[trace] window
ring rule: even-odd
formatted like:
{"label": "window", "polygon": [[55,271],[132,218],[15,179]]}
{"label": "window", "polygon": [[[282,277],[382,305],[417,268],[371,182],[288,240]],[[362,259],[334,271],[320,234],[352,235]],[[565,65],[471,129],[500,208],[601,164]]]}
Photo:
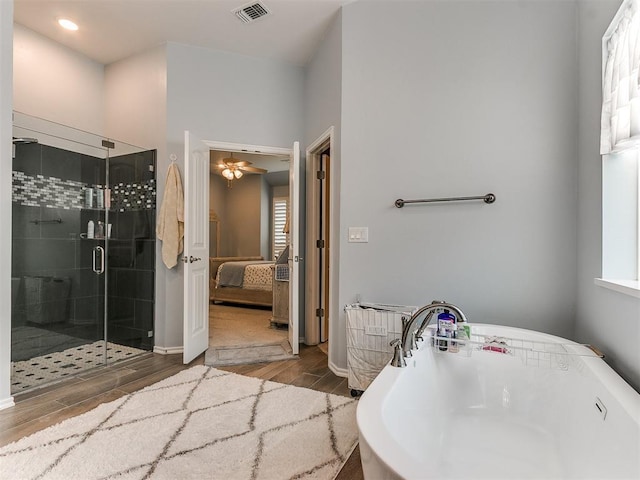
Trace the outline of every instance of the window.
{"label": "window", "polygon": [[288,209],[288,198],[284,197],[274,197],[273,202],[273,206],[272,219],[273,217],[272,246],[273,258],[276,259],[288,244],[288,232],[285,233],[285,227],[288,227],[287,223]]}
{"label": "window", "polygon": [[603,156],[602,215],[602,279],[596,279],[597,284],[640,298],[640,81],[640,0],[624,0],[603,38],[603,98],[601,128],[601,152]]}

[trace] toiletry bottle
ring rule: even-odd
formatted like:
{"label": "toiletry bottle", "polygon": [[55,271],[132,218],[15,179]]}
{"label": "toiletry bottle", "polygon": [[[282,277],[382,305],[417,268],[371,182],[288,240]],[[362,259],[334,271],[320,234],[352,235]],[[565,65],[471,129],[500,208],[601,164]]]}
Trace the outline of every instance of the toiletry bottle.
{"label": "toiletry bottle", "polygon": [[449,352],[452,353],[458,353],[459,349],[458,336],[458,329],[457,329],[455,324],[452,324],[452,329],[450,333],[452,339],[449,343]]}
{"label": "toiletry bottle", "polygon": [[469,357],[471,354],[471,349],[472,345],[470,341],[471,339],[470,331],[470,327],[467,323],[457,324],[457,333],[458,343],[460,351],[465,353]]}
{"label": "toiletry bottle", "polygon": [[102,188],[98,187],[96,190],[96,208],[100,209],[104,208],[104,191]]}
{"label": "toiletry bottle", "polygon": [[85,191],[85,207],[88,208],[93,208],[94,202],[93,204],[94,196],[94,192],[93,188],[89,187],[87,187]]}
{"label": "toiletry bottle", "polygon": [[91,219],[88,223],[87,228],[87,238],[94,238],[94,223]]}
{"label": "toiletry bottle", "polygon": [[104,238],[105,236],[105,229],[104,222],[100,221],[98,221],[97,230],[96,228],[95,234],[95,238]]}
{"label": "toiletry bottle", "polygon": [[438,337],[440,337],[438,343],[440,352],[441,351],[447,351],[449,342],[447,339],[449,335],[449,331],[444,328],[440,328],[438,332]]}
{"label": "toiletry bottle", "polygon": [[[453,328],[455,322],[455,318],[446,308],[442,313],[438,314],[437,321],[438,331],[440,337],[447,337],[451,336],[451,332]],[[441,351],[447,351],[449,342],[445,340],[440,340],[439,347]]]}

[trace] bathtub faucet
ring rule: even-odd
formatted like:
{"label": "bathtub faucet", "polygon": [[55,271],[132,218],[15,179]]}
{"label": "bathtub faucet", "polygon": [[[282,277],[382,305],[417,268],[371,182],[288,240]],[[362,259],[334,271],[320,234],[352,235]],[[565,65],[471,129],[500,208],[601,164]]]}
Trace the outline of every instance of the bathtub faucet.
{"label": "bathtub faucet", "polygon": [[404,322],[400,341],[395,340],[392,344],[396,350],[394,357],[391,363],[392,366],[401,367],[406,366],[403,357],[412,357],[411,349],[415,347],[416,339],[421,339],[424,331],[430,323],[436,312],[447,310],[451,311],[454,315],[456,323],[468,322],[465,315],[457,306],[439,300],[434,300],[429,304],[418,309],[411,317],[408,321]]}

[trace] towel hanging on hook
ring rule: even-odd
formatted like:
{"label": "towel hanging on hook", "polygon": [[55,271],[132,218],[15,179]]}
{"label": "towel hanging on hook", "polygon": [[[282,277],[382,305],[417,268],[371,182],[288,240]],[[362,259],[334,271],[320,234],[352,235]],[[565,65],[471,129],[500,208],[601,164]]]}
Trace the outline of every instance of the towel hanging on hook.
{"label": "towel hanging on hook", "polygon": [[158,217],[156,229],[157,238],[163,241],[162,248],[162,256],[164,264],[170,269],[177,265],[177,257],[183,250],[184,224],[184,197],[180,173],[178,165],[173,161],[168,169],[163,199]]}

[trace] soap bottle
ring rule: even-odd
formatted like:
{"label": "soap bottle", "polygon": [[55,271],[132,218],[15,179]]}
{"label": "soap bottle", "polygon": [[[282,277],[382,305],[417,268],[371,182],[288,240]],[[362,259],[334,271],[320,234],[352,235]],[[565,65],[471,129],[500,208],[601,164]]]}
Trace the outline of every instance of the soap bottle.
{"label": "soap bottle", "polygon": [[[438,330],[438,336],[443,337],[449,337],[451,334],[455,320],[455,318],[446,308],[442,313],[438,314],[437,320]],[[447,351],[449,342],[441,339],[439,343],[439,347],[441,351]]]}
{"label": "soap bottle", "polygon": [[102,188],[98,187],[96,189],[96,206],[99,210],[100,209],[104,208],[104,191]]}
{"label": "soap bottle", "polygon": [[98,221],[97,230],[96,228],[95,234],[95,238],[103,238],[105,237],[105,233],[104,222],[100,221]]}
{"label": "soap bottle", "polygon": [[87,238],[94,238],[94,223],[91,219],[88,223],[87,228]]}
{"label": "soap bottle", "polygon": [[93,202],[94,198],[94,192],[93,188],[89,187],[87,187],[85,191],[85,207],[88,208],[93,208],[94,204]]}

